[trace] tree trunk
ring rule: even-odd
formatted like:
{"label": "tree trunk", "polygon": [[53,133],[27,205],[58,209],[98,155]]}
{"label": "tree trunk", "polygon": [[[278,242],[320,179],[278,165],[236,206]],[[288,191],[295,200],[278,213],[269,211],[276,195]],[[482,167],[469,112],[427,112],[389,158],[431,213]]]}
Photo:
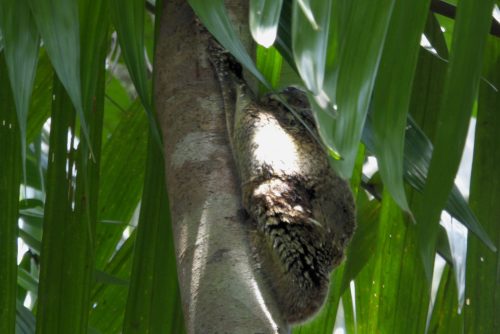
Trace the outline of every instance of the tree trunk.
{"label": "tree trunk", "polygon": [[[177,259],[178,275],[186,324],[189,333],[260,333],[287,332],[288,328],[279,314],[278,309],[255,266],[250,241],[252,227],[245,219],[241,205],[241,193],[228,140],[222,98],[216,77],[207,57],[206,51],[208,36],[199,32],[194,20],[194,15],[186,0],[167,1],[163,14],[157,47],[155,92],[156,106],[164,139],[167,187],[170,201]],[[231,1],[243,11],[232,16],[245,18],[248,13],[240,1]]]}

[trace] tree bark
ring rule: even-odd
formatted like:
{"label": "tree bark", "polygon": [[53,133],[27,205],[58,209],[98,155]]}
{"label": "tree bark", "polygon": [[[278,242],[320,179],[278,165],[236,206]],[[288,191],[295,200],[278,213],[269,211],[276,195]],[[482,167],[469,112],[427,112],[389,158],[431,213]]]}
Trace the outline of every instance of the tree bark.
{"label": "tree bark", "polygon": [[[282,333],[288,330],[269,291],[263,283],[262,275],[256,268],[250,242],[252,227],[245,219],[241,205],[241,196],[232,155],[228,140],[222,98],[216,77],[207,57],[206,50],[208,39],[196,26],[193,13],[186,0],[167,1],[161,20],[161,26],[157,44],[155,90],[156,107],[163,135],[167,185],[171,209],[177,259],[178,275],[186,324],[189,333]],[[237,5],[242,1],[232,1]],[[241,13],[235,17],[245,17]]]}

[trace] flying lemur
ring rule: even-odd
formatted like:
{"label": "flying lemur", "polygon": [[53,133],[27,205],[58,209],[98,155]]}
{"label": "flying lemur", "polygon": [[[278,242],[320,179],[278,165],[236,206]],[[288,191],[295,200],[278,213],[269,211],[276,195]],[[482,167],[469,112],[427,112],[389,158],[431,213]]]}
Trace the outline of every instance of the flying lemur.
{"label": "flying lemur", "polygon": [[[328,291],[330,271],[342,261],[345,249],[355,229],[355,208],[349,185],[333,171],[321,146],[312,136],[310,129],[314,129],[314,121],[302,112],[302,120],[294,117],[278,99],[268,96],[257,102],[241,75],[241,65],[214,40],[210,40],[208,54],[220,84],[224,102],[229,139],[241,184],[243,206],[256,228],[252,242],[258,264],[273,292],[283,316],[290,323],[302,322],[310,317],[321,308]],[[286,89],[282,95],[286,102],[300,112],[308,109],[307,100],[302,92],[295,89]],[[309,125],[309,130],[303,124]]]}

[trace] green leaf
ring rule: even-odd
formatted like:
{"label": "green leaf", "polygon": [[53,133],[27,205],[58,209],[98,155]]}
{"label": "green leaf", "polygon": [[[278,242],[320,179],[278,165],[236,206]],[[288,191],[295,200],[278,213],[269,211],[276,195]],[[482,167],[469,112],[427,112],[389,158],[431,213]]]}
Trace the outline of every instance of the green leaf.
{"label": "green leaf", "polygon": [[[69,305],[64,304],[64,297],[68,294],[66,277],[61,274],[60,268],[64,266],[64,257],[70,255],[64,249],[65,236],[64,235],[70,216],[71,209],[68,196],[68,191],[70,184],[66,174],[68,129],[74,120],[71,101],[59,80],[55,79],[53,92],[54,96],[50,139],[49,162],[47,178],[47,196],[44,211],[44,231],[40,261],[40,281],[37,314],[37,331],[49,333],[56,332],[61,328],[65,332],[77,333],[73,318],[68,317]],[[63,308],[67,312],[60,312]]]}
{"label": "green leaf", "polygon": [[357,333],[424,333],[430,292],[424,278],[424,272],[417,246],[417,235],[415,226],[405,220],[401,211],[388,192],[384,189],[382,197],[382,204],[378,226],[377,241],[377,250],[368,263],[357,276],[355,281],[356,309],[356,323]]}
{"label": "green leaf", "polygon": [[[420,48],[419,57],[417,64],[417,68],[412,89],[413,89],[410,106],[410,116],[421,130],[421,133],[428,138],[427,142],[430,144],[435,141],[435,136],[437,124],[437,111],[440,106],[446,73],[447,63],[441,58],[435,56],[423,48]],[[444,41],[442,33],[439,29],[438,23],[429,23],[435,21],[434,16],[429,14],[425,30],[426,37],[431,41],[433,47],[438,44],[442,46],[437,48],[443,48]],[[437,29],[430,29],[434,24],[438,24]],[[440,51],[448,53],[444,43],[444,48]],[[432,154],[424,154],[430,158]]]}
{"label": "green leaf", "polygon": [[39,57],[36,76],[28,115],[27,128],[27,143],[30,143],[41,138],[42,127],[50,115],[52,102],[52,86],[54,74],[50,61],[44,49],[41,49]]}
{"label": "green leaf", "polygon": [[96,281],[96,282],[100,283],[117,285],[128,286],[129,282],[128,281],[102,271],[98,270],[97,269],[94,273],[94,277]]}
{"label": "green leaf", "polygon": [[[24,240],[28,245],[32,246],[33,251],[39,254],[40,252],[40,248],[39,246],[42,239],[42,224],[43,216],[39,217],[27,216],[24,211],[20,215],[23,219],[23,223],[21,228],[20,235]],[[35,241],[35,245],[33,247],[33,241]],[[25,237],[30,236],[27,238]]]}
{"label": "green leaf", "polygon": [[427,19],[424,31],[425,36],[429,41],[431,45],[436,51],[439,56],[446,59],[449,57],[448,50],[444,36],[438,21],[433,13],[429,13]]}
{"label": "green leaf", "polygon": [[17,276],[18,283],[20,286],[34,294],[38,294],[38,282],[37,278],[32,275],[24,269],[20,268],[18,272],[18,278]]}
{"label": "green leaf", "polygon": [[282,7],[281,14],[278,27],[278,33],[277,38],[275,44],[276,49],[277,49],[286,61],[290,67],[292,67],[296,71],[295,63],[294,63],[293,59],[291,36],[292,35],[291,30],[292,8],[293,4],[291,0],[284,0]]}
{"label": "green leaf", "polygon": [[453,270],[450,266],[446,266],[441,277],[439,288],[437,292],[432,310],[431,318],[429,320],[428,329],[428,333],[444,334],[455,333],[464,333],[464,320],[463,312],[460,312],[458,304],[456,280],[454,278]]}
{"label": "green leaf", "polygon": [[26,179],[24,184],[35,189],[42,190],[43,188],[43,181],[42,177],[45,170],[46,172],[46,161],[41,159],[41,150],[40,148],[41,144],[41,140],[32,143],[28,149],[26,160]]}
{"label": "green leaf", "polygon": [[31,334],[35,333],[36,325],[36,321],[34,316],[32,312],[25,307],[20,303],[18,301],[16,308],[16,315],[15,334]]}
{"label": "green leaf", "polygon": [[19,233],[19,237],[22,238],[26,245],[29,246],[30,250],[31,251],[36,254],[40,254],[42,246],[40,240],[33,235],[27,232],[20,228]]}
{"label": "green leaf", "polygon": [[315,6],[310,3],[315,1],[313,0],[297,0],[295,3],[297,4],[305,17],[306,17],[313,29],[317,30],[321,29],[320,26],[315,18],[319,12],[315,12],[314,8],[311,8]]}
{"label": "green leaf", "polygon": [[250,0],[249,23],[252,36],[257,43],[263,47],[268,48],[273,45],[277,35],[278,26],[283,0]]}
{"label": "green leaf", "polygon": [[[257,67],[271,85],[272,89],[276,89],[280,81],[281,73],[281,68],[283,59],[277,50],[273,47],[267,48],[267,49],[261,46],[257,46],[256,53],[256,63]],[[259,83],[259,91],[261,94],[266,92],[267,90],[265,86]]]}
{"label": "green leaf", "polygon": [[[90,294],[95,272],[94,254],[96,221],[97,221],[99,182],[104,104],[104,93],[105,85],[104,81],[105,63],[107,48],[106,40],[109,22],[105,19],[106,1],[97,1],[83,0],[79,3],[83,6],[81,18],[84,31],[81,36],[82,50],[81,60],[83,105],[89,125],[90,143],[81,141],[76,152],[75,166],[77,171],[74,199],[74,208],[72,213],[73,225],[67,229],[68,234],[65,241],[67,245],[72,245],[72,261],[65,266],[68,274],[75,283],[68,286],[68,296],[75,307],[75,322],[80,332],[86,332],[88,328],[88,307],[90,303]],[[89,147],[93,147],[93,160],[89,155]]]}
{"label": "green leaf", "polygon": [[44,47],[61,82],[67,91],[80,120],[85,140],[90,144],[90,139],[86,119],[83,111],[80,74],[80,36],[78,10],[78,1],[54,0],[45,1],[33,0],[28,0],[30,5],[31,10],[40,34],[43,40]]}
{"label": "green leaf", "polygon": [[449,65],[438,120],[438,126],[435,147],[424,192],[424,204],[425,210],[420,210],[421,216],[417,217],[418,222],[422,257],[428,280],[431,281],[434,259],[435,247],[438,231],[440,214],[449,196],[459,164],[465,142],[469,122],[481,72],[482,56],[490,22],[493,0],[478,1],[472,0],[461,0],[458,6]]}
{"label": "green leaf", "polygon": [[[31,263],[33,255],[30,251],[24,253],[19,264],[18,265],[18,274],[20,270],[25,270],[26,272],[30,272],[31,270]],[[17,301],[24,302],[28,293],[28,290],[24,288],[20,285],[19,278],[19,274],[18,276],[17,297]]]}
{"label": "green leaf", "polygon": [[[125,308],[128,290],[128,286],[109,284],[102,282],[96,282],[93,289],[90,312],[90,325],[98,329],[103,333],[119,333],[122,329],[122,324]],[[128,280],[130,273],[132,262],[132,257],[136,234],[134,230],[121,246],[116,248],[116,253],[111,260],[107,262],[103,271],[119,279]],[[113,317],[108,316],[112,313]]]}
{"label": "green leaf", "polygon": [[[428,127],[434,125],[435,109],[439,108],[443,80],[442,77],[445,72],[446,63],[441,59],[433,56],[426,51],[422,51],[421,56],[422,67],[417,70],[412,96],[411,109],[431,110],[425,116],[427,126],[423,127],[427,133],[433,134],[434,130]],[[410,115],[405,133],[404,170],[404,178],[411,186],[419,191],[423,190],[432,154],[433,145]],[[490,249],[495,250],[495,246],[482,227],[459,191],[454,187],[446,205],[446,210],[454,217],[463,223],[466,227],[486,244]],[[288,62],[291,58],[290,43],[290,18],[285,14],[290,12],[290,1],[284,1],[283,10],[277,42],[277,47]],[[362,138],[369,151],[375,151],[374,144],[372,119],[369,112],[363,131]],[[317,113],[319,126],[331,124],[332,119],[324,112]],[[434,37],[432,41],[439,40],[439,37]]]}
{"label": "green leaf", "polygon": [[375,153],[378,163],[379,171],[385,186],[399,206],[405,211],[409,211],[403,184],[403,165],[404,139],[407,115],[412,89],[412,83],[417,62],[420,40],[429,6],[429,0],[424,1],[411,1],[405,2],[397,1],[394,6],[377,77],[374,90],[372,105],[375,146]]}
{"label": "green leaf", "polygon": [[[107,71],[106,76],[106,86],[105,90],[106,94],[105,104],[103,137],[103,141],[105,144],[112,135],[119,123],[123,114],[126,113],[132,103],[130,96],[127,93],[125,89],[117,78]],[[145,114],[143,110],[137,110],[137,111]]]}
{"label": "green leaf", "polygon": [[[479,89],[478,106],[471,184],[470,201],[471,206],[486,230],[493,239],[498,248],[500,244],[500,208],[498,204],[500,200],[500,175],[498,168],[500,161],[500,152],[497,148],[500,129],[500,115],[498,107],[500,103],[500,92],[493,90],[487,83],[482,82]],[[467,269],[466,273],[467,281],[465,294],[466,302],[464,308],[466,333],[493,333],[500,327],[500,320],[497,316],[500,305],[500,298],[499,289],[500,275],[499,266],[500,256],[498,251],[494,253],[475,239],[468,238]],[[495,37],[489,37],[485,53],[485,66],[486,74],[491,75],[494,83],[500,85],[500,40]]]}
{"label": "green leaf", "polygon": [[81,35],[81,73],[82,103],[86,118],[90,117],[91,112],[95,106],[95,101],[96,89],[100,75],[97,75],[104,66],[103,56],[101,54],[102,50],[107,50],[107,42],[109,23],[107,15],[108,13],[107,0],[80,0],[80,20],[82,28]]}
{"label": "green leaf", "polygon": [[[94,228],[96,217],[97,196],[86,196],[97,193],[104,94],[104,62],[105,48],[93,47],[100,58],[101,69],[96,68],[97,83],[93,92],[94,98],[92,112],[89,116],[90,144],[95,148],[93,161],[86,163],[89,158],[86,142],[81,142],[77,150],[73,148],[74,138],[75,114],[71,106],[70,100],[59,80],[54,83],[54,99],[51,126],[48,175],[47,180],[47,199],[45,203],[42,248],[40,260],[40,276],[39,299],[37,314],[37,331],[50,332],[58,331],[72,333],[87,333],[88,308],[90,301],[90,287],[93,282],[92,277],[94,270],[92,253]],[[68,130],[72,133],[69,150],[67,146]],[[73,167],[77,173],[72,173]]]}
{"label": "green leaf", "polygon": [[[129,222],[140,200],[143,182],[148,130],[147,122],[139,102],[135,101],[130,108],[120,114],[120,122],[113,132],[112,136],[104,145],[102,154],[101,171],[101,180],[105,180],[101,185],[99,191],[99,203],[98,220],[112,220]],[[124,226],[108,224],[97,224],[96,229],[95,245],[96,249],[96,268],[103,269],[110,260],[122,236]]]}
{"label": "green leaf", "polygon": [[[292,47],[294,59],[299,73],[307,88],[315,95],[322,107],[326,107],[329,101],[324,101],[323,85],[328,43],[328,36],[332,3],[330,0],[309,0],[306,7],[303,1],[295,1],[292,10]],[[314,60],[311,56],[314,55]]]}
{"label": "green leaf", "polygon": [[345,4],[344,28],[338,27],[337,37],[334,33],[331,38],[340,38],[338,45],[338,73],[331,73],[335,76],[338,75],[334,91],[328,89],[326,92],[337,108],[336,115],[333,119],[326,111],[316,110],[316,115],[319,122],[319,131],[322,138],[342,159],[334,162],[335,169],[346,179],[351,176],[368,109],[389,24],[394,4],[393,0],[370,2],[355,0]]}
{"label": "green leaf", "polygon": [[18,230],[17,226],[21,163],[20,138],[20,132],[16,115],[14,101],[9,84],[6,64],[3,51],[0,53],[0,177],[0,221],[0,333],[10,333],[14,332],[15,322],[16,297],[17,285],[16,281],[17,271],[17,238]]}
{"label": "green leaf", "polygon": [[3,37],[5,45],[4,50],[5,60],[7,64],[14,100],[15,101],[21,141],[21,150],[23,165],[23,175],[26,180],[26,134],[28,111],[34,80],[38,57],[39,39],[38,33],[27,1],[5,0],[0,7],[0,29],[3,33]]}
{"label": "green leaf", "polygon": [[340,286],[340,292],[342,295],[348,287],[350,282],[355,279],[358,274],[374,254],[378,251],[377,246],[380,242],[378,236],[378,230],[380,215],[381,205],[377,200],[367,201],[365,193],[360,193],[357,202],[358,211],[357,216],[358,226],[349,247],[348,255],[345,264],[345,268]]}
{"label": "green leaf", "polygon": [[171,228],[169,206],[165,183],[165,171],[162,153],[150,138],[144,188],[137,234],[129,293],[123,328],[123,333],[177,333],[184,332],[183,328],[170,328],[175,322],[177,303],[179,292],[175,267],[175,254],[173,244],[173,236]]}
{"label": "green leaf", "polygon": [[[411,116],[409,116],[405,135],[404,172],[405,180],[415,189],[421,193],[424,189],[425,181],[428,173],[433,147],[429,140],[425,135]],[[462,223],[494,252],[496,247],[469,207],[458,188],[454,187],[447,200],[445,208],[451,215]],[[374,144],[372,131],[371,118],[368,117],[365,129],[363,135],[363,140],[368,150],[373,150]]]}
{"label": "green leaf", "polygon": [[[444,63],[440,60],[423,51],[421,61],[427,64],[421,64],[428,69],[419,72],[422,73],[421,78],[417,78],[415,82],[413,102],[412,103],[413,114],[420,118],[420,123],[428,133],[433,134],[437,125],[435,111],[439,104],[442,87],[439,84],[443,82],[445,72]],[[433,147],[430,141],[420,129],[412,117],[409,117],[408,127],[406,132],[405,155],[405,178],[411,186],[419,191],[423,191],[432,155]],[[445,208],[451,215],[462,223],[486,245],[490,250],[495,251],[496,247],[470,208],[467,202],[456,186],[454,186],[446,202]],[[425,109],[420,111],[417,109]]]}
{"label": "green leaf", "polygon": [[144,19],[145,13],[143,0],[136,0],[124,2],[119,0],[110,0],[110,8],[112,16],[112,20],[117,32],[119,42],[123,52],[123,56],[133,82],[147,115],[149,121],[149,125],[156,142],[160,147],[162,142],[156,120],[151,99],[151,92],[150,83],[148,79],[147,69],[145,59],[144,26]]}

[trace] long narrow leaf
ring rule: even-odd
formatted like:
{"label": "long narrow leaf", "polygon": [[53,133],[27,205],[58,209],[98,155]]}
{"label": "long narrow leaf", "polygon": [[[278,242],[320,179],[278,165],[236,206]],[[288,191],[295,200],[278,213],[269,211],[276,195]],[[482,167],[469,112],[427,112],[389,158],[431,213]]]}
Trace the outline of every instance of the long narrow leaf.
{"label": "long narrow leaf", "polygon": [[28,116],[27,127],[27,143],[30,143],[40,137],[42,127],[50,115],[52,102],[52,87],[54,72],[46,52],[42,49],[39,56],[37,71],[34,84]]}
{"label": "long narrow leaf", "polygon": [[[419,126],[413,119],[409,116],[405,135],[404,168],[404,178],[411,186],[419,191],[423,191],[432,154],[433,146]],[[441,95],[441,83],[439,74],[445,71],[446,62],[425,52],[426,62],[433,61],[429,70],[417,70],[417,77],[422,74],[427,73],[433,74],[432,78],[421,77],[416,79],[417,85],[413,90],[423,95],[413,94],[412,108],[428,108],[433,111],[439,108],[440,100],[434,97]],[[492,250],[496,249],[488,235],[481,226],[458,189],[454,186],[445,208],[450,214],[461,222]],[[287,61],[291,61],[292,57],[290,46],[291,40],[291,30],[287,27],[291,26],[290,14],[281,16],[277,47]],[[373,126],[371,117],[367,117],[362,136],[363,141],[367,146],[368,151],[374,152]],[[322,113],[318,113],[319,126],[331,124],[331,117]],[[290,11],[290,1],[285,1],[283,7],[284,15]],[[435,124],[434,118],[428,119],[436,116],[434,111],[425,117],[429,120],[428,124]],[[425,131],[435,132],[426,127]],[[425,92],[434,92],[430,94]]]}
{"label": "long narrow leaf", "polygon": [[[74,198],[74,209],[72,213],[73,224],[69,230],[64,245],[72,245],[72,261],[65,266],[70,280],[74,281],[70,288],[69,300],[75,305],[76,320],[73,321],[79,324],[79,332],[85,332],[88,327],[88,308],[90,304],[90,296],[94,273],[94,245],[95,226],[97,221],[99,180],[104,103],[104,74],[105,59],[107,48],[106,40],[108,27],[108,22],[105,17],[106,1],[81,1],[82,8],[81,15],[82,27],[83,29],[81,39],[83,53],[81,57],[83,100],[84,111],[89,127],[90,144],[82,140],[78,147],[75,166],[77,171],[76,184]],[[89,147],[93,147],[93,159],[89,155]]]}
{"label": "long narrow leaf", "polygon": [[[421,192],[423,191],[429,168],[433,147],[429,140],[425,135],[411,116],[409,116],[405,135],[404,172],[405,180],[415,189]],[[461,222],[484,243],[492,250],[496,250],[496,247],[484,229],[479,223],[476,217],[469,207],[467,203],[458,189],[454,187],[448,198],[445,208],[450,214]],[[368,150],[374,150],[374,143],[372,131],[371,118],[368,116],[366,126],[363,133],[363,141],[366,145]]]}
{"label": "long narrow leaf", "polygon": [[29,103],[33,87],[36,67],[38,58],[39,38],[35,23],[30,11],[28,0],[5,0],[0,7],[0,30],[2,30],[5,45],[4,52],[16,108],[21,140],[21,147],[24,179],[26,176],[26,168],[25,164],[26,156],[26,132]]}
{"label": "long narrow leaf", "polygon": [[421,251],[428,280],[431,281],[439,218],[453,185],[454,180],[462,154],[469,122],[481,72],[482,55],[488,31],[493,1],[489,0],[482,1],[468,0],[461,0],[458,6],[457,14],[449,65],[438,121],[439,126],[437,131],[435,147],[424,192],[424,204],[425,210],[421,210],[422,215],[418,217]]}
{"label": "long narrow leaf", "polygon": [[[96,282],[92,295],[92,306],[90,312],[90,325],[101,331],[101,333],[119,333],[122,329],[122,325],[125,309],[128,290],[128,285],[124,286],[123,285],[107,284]],[[135,229],[126,241],[116,250],[116,254],[113,257],[106,265],[104,271],[120,279],[128,280],[130,273],[132,264],[133,252],[136,234]],[[109,314],[113,314],[113,317],[109,317]]]}
{"label": "long narrow leaf", "polygon": [[17,280],[19,285],[29,291],[35,295],[37,295],[38,291],[38,281],[36,277],[34,277],[27,271],[25,269],[19,268],[18,272],[18,276]]}
{"label": "long narrow leaf", "polygon": [[335,167],[343,177],[349,178],[352,172],[367,113],[378,68],[394,3],[394,0],[387,0],[376,2],[368,2],[356,0],[349,2],[345,20],[346,24],[345,30],[341,34],[341,39],[339,43],[338,77],[335,91],[327,91],[328,96],[337,105],[337,116],[333,118],[323,111],[317,111],[317,117],[319,121],[319,130],[322,137],[329,146],[343,158],[335,162]]}
{"label": "long narrow leaf", "polygon": [[36,322],[35,318],[30,310],[25,307],[20,303],[18,301],[17,305],[16,318],[16,329],[15,334],[31,334],[35,332],[36,326]]}
{"label": "long narrow leaf", "polygon": [[[496,245],[500,245],[500,207],[498,203],[500,199],[500,175],[498,168],[500,161],[500,152],[497,148],[500,129],[500,114],[498,110],[500,103],[500,93],[483,82],[479,88],[478,108],[471,184],[470,203],[486,230],[492,237]],[[499,252],[493,253],[486,247],[474,239],[469,238],[468,242],[467,265],[467,276],[465,312],[465,333],[494,333],[500,326],[500,319],[496,316],[500,307],[500,276],[499,265],[500,257]],[[485,67],[486,73],[491,76],[496,87],[500,87],[500,40],[491,36],[486,48]]]}
{"label": "long narrow leaf", "polygon": [[150,83],[148,79],[147,69],[145,59],[144,26],[144,17],[145,13],[143,0],[136,0],[124,2],[119,0],[110,0],[110,6],[113,23],[117,31],[119,41],[123,52],[123,56],[133,82],[148,117],[150,128],[157,143],[161,146],[161,140],[160,135],[151,101],[151,92]]}
{"label": "long narrow leaf", "polygon": [[458,308],[457,288],[452,268],[446,266],[443,273],[439,287],[437,292],[432,310],[432,315],[429,320],[428,333],[444,334],[453,333],[464,333],[464,328],[463,313]]}
{"label": "long narrow leaf", "polygon": [[275,41],[277,34],[279,18],[283,0],[250,0],[250,6],[249,23],[252,36],[256,42],[266,48],[270,47]]}
{"label": "long narrow leaf", "polygon": [[292,68],[296,71],[296,67],[293,58],[291,36],[292,35],[291,30],[292,8],[293,2],[290,0],[284,0],[282,7],[281,14],[278,27],[278,33],[275,44],[276,49],[277,49]]}
{"label": "long narrow leaf", "polygon": [[427,19],[426,25],[424,30],[425,36],[429,41],[431,45],[436,51],[438,55],[446,59],[448,59],[449,56],[445,38],[438,21],[433,13],[429,13]]}
{"label": "long narrow leaf", "polygon": [[376,200],[369,201],[365,199],[366,195],[364,193],[357,202],[358,208],[358,227],[351,243],[345,265],[345,270],[340,287],[340,292],[343,293],[348,287],[350,282],[355,279],[357,275],[362,269],[371,257],[376,254],[378,243],[379,243],[378,232],[381,204]]}
{"label": "long narrow leaf", "polygon": [[[42,241],[41,266],[37,331],[44,332],[86,333],[88,329],[88,310],[90,302],[90,291],[94,270],[93,259],[93,237],[97,208],[98,174],[100,157],[100,148],[104,95],[104,60],[106,49],[103,39],[93,39],[84,34],[84,48],[93,50],[90,57],[83,57],[83,70],[91,72],[95,77],[94,83],[85,85],[86,92],[93,103],[86,103],[89,141],[81,141],[77,149],[73,148],[75,137],[75,121],[74,110],[71,106],[69,97],[59,81],[55,84],[50,143],[47,199],[44,214],[44,233]],[[89,19],[85,21],[85,27],[89,33],[107,21],[97,22]],[[103,7],[97,5],[85,8],[98,17]],[[93,159],[88,163],[90,157],[88,153],[90,145],[94,146]],[[71,130],[71,142],[68,149],[67,144],[68,130]],[[101,30],[106,35],[106,27],[101,26]]]}
{"label": "long narrow leaf", "polygon": [[425,1],[411,1],[407,2],[397,1],[394,7],[376,81],[372,104],[375,141],[375,154],[377,158],[380,174],[385,185],[398,205],[405,211],[409,210],[403,183],[403,165],[404,137],[406,125],[406,117],[410,101],[413,78],[416,66],[420,39],[424,26],[430,0]]}
{"label": "long narrow leaf", "polygon": [[[257,46],[256,59],[256,63],[257,67],[268,81],[273,89],[277,88],[280,80],[281,74],[282,63],[283,59],[279,52],[273,47],[267,48],[267,49],[261,46]],[[260,83],[260,93],[266,92],[266,87]]]}
{"label": "long narrow leaf", "polygon": [[432,314],[428,327],[428,333],[444,334],[455,333],[464,333],[464,319],[463,312],[460,312],[458,306],[457,289],[453,271],[448,265],[444,270],[438,292],[435,298]]}
{"label": "long narrow leaf", "polygon": [[49,158],[49,165],[47,179],[48,188],[44,211],[44,231],[40,261],[40,280],[37,313],[37,332],[44,333],[54,333],[62,329],[66,332],[76,333],[74,325],[68,322],[67,313],[59,311],[63,309],[68,310],[70,305],[64,305],[64,297],[67,292],[65,288],[65,278],[62,274],[60,268],[64,266],[64,258],[68,251],[64,249],[64,235],[70,216],[70,202],[68,196],[70,184],[66,173],[68,128],[72,122],[74,113],[70,99],[65,92],[61,83],[55,77],[54,86],[54,95],[53,110],[51,118],[51,128]]}
{"label": "long narrow leaf", "polygon": [[21,161],[20,148],[20,137],[14,102],[8,79],[7,68],[3,52],[0,52],[0,155],[0,266],[0,333],[10,333],[14,331],[16,315],[16,296],[17,286],[16,282],[17,270],[17,238],[18,230],[17,226],[20,180]]}
{"label": "long narrow leaf", "polygon": [[377,238],[377,251],[369,264],[365,266],[355,280],[356,308],[356,323],[357,333],[424,333],[429,297],[429,293],[425,280],[420,278],[424,276],[424,271],[419,256],[416,230],[414,225],[404,219],[401,211],[388,192],[384,189]]}
{"label": "long narrow leaf", "polygon": [[[164,166],[162,154],[150,138],[144,188],[136,241],[129,293],[123,328],[123,333],[167,333],[171,331],[170,325],[175,317],[175,313],[179,292],[177,284],[177,275],[175,271],[175,254],[173,244],[173,237],[171,229],[168,199],[165,185]],[[179,333],[179,328],[173,332]]]}
{"label": "long narrow leaf", "polygon": [[61,82],[66,89],[81,122],[85,140],[89,143],[90,141],[87,124],[83,109],[82,100],[80,76],[80,35],[78,9],[78,1],[54,0],[46,1],[32,0],[28,0],[37,26],[44,43],[44,47]]}
{"label": "long narrow leaf", "polygon": [[99,77],[98,73],[104,66],[102,54],[102,49],[107,50],[106,39],[107,41],[109,21],[107,15],[107,6],[108,0],[100,0],[96,1],[86,0],[80,0],[80,20],[82,28],[81,35],[81,59],[82,105],[87,118],[95,104],[95,91]]}
{"label": "long narrow leaf", "polygon": [[[323,85],[327,52],[330,17],[332,2],[331,0],[313,0],[308,2],[308,11],[303,11],[299,1],[295,1],[292,11],[292,48],[295,62],[297,69],[307,88],[319,99],[323,89]],[[315,17],[314,25],[310,22],[310,17],[304,13],[309,13]]]}
{"label": "long narrow leaf", "polygon": [[[129,222],[139,203],[143,184],[144,170],[147,142],[147,122],[140,108],[140,103],[136,100],[129,109],[122,112],[118,126],[113,130],[113,135],[104,145],[102,154],[101,171],[101,179],[107,181],[102,183],[99,192],[99,205],[98,220],[113,220]],[[123,228],[116,225],[106,224],[99,224],[96,228],[95,246],[96,250],[96,267],[100,269],[104,268],[111,258],[122,236]]]}
{"label": "long narrow leaf", "polygon": [[[67,148],[68,129],[75,129],[75,114],[62,85],[57,80],[55,84],[53,110],[51,121],[51,130],[47,190],[47,198],[44,211],[44,227],[42,243],[39,300],[37,315],[37,331],[50,333],[56,331],[76,333],[86,333],[88,328],[87,324],[91,279],[94,272],[91,248],[92,244],[92,211],[95,217],[96,196],[89,198],[85,196],[84,174],[91,185],[90,192],[95,193],[95,165],[83,163],[89,158],[80,147],[87,144],[81,142],[78,150]],[[94,159],[98,164],[99,160],[103,103],[104,94],[97,94],[93,111],[89,118],[91,144],[96,148]],[[103,68],[97,73],[102,91],[104,85]],[[75,181],[72,171],[74,167],[78,173]],[[104,60],[104,52],[101,52],[101,60]]]}

